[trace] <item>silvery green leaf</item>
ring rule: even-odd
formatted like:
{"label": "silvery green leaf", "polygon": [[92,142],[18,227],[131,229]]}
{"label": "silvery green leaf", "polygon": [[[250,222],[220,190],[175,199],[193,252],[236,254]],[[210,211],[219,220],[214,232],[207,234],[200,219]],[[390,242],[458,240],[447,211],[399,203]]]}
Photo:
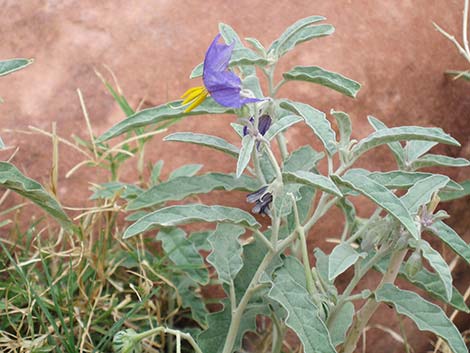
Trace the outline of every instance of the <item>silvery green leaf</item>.
{"label": "silvery green leaf", "polygon": [[191,177],[195,175],[203,166],[202,164],[187,164],[187,165],[180,166],[182,167],[176,169],[169,175],[168,180],[169,180],[180,177]]}
{"label": "silvery green leaf", "polygon": [[189,235],[188,240],[192,242],[195,247],[198,251],[205,251],[209,252],[211,249],[211,247],[208,241],[208,237],[213,232],[209,231],[195,231],[197,232],[193,232]]}
{"label": "silvery green leaf", "polygon": [[353,203],[346,198],[344,197],[338,201],[336,205],[342,210],[345,216],[345,223],[346,231],[345,229],[346,234],[350,235],[352,233],[355,226],[356,220],[356,210]]}
{"label": "silvery green leaf", "polygon": [[262,55],[264,58],[266,55],[266,50],[263,45],[262,45],[258,39],[250,37],[244,39],[253,46],[253,48],[257,50],[258,52],[258,54]]}
{"label": "silvery green leaf", "polygon": [[295,172],[300,170],[309,171],[316,168],[317,163],[324,157],[324,153],[315,151],[311,146],[307,145],[292,152],[289,156],[284,162],[283,167],[283,172]]}
{"label": "silvery green leaf", "polygon": [[29,65],[33,63],[34,59],[26,59],[20,58],[22,59],[16,59],[0,60],[0,76],[4,76],[24,68]]}
{"label": "silvery green leaf", "polygon": [[208,223],[220,222],[238,224],[247,227],[259,227],[260,225],[253,216],[246,212],[237,208],[221,206],[209,206],[198,204],[183,205],[171,206],[150,213],[138,220],[128,228],[126,230],[123,237],[128,238],[155,228],[161,228],[172,227],[185,224],[199,222],[210,222]]}
{"label": "silvery green leaf", "polygon": [[350,302],[346,302],[329,323],[331,339],[334,346],[338,346],[344,342],[347,332],[352,323],[355,311],[354,303]]}
{"label": "silvery green leaf", "polygon": [[446,297],[447,301],[451,300],[452,294],[452,277],[451,272],[447,264],[438,251],[437,251],[430,246],[429,243],[422,239],[419,244],[420,244],[420,249],[422,253],[423,257],[427,259],[430,266],[434,269],[441,280],[442,284],[445,289]]}
{"label": "silvery green leaf", "polygon": [[186,107],[182,105],[182,100],[175,101],[152,108],[142,110],[116,124],[108,130],[95,141],[98,143],[103,142],[115,137],[136,129],[136,128],[143,127],[155,124],[164,123],[175,122],[184,117],[196,115],[234,113],[234,109],[230,108],[224,107],[215,102],[212,98],[208,97],[203,103],[189,112],[185,112]]}
{"label": "silvery green leaf", "polygon": [[269,141],[271,141],[275,136],[281,132],[285,131],[286,129],[303,120],[302,118],[297,115],[289,115],[284,117],[283,117],[272,124],[268,131],[266,133],[264,137]]}
{"label": "silvery green leaf", "polygon": [[164,163],[164,161],[163,160],[159,160],[157,163],[156,162],[152,168],[152,169],[150,177],[151,184],[154,185],[158,183],[160,178],[161,173]]}
{"label": "silvery green leaf", "polygon": [[423,168],[438,166],[445,167],[465,167],[470,166],[470,161],[464,158],[456,158],[443,155],[427,154],[415,160],[411,164],[411,168],[415,170]]}
{"label": "silvery green leaf", "polygon": [[461,79],[466,81],[470,81],[470,73],[468,70],[466,71],[453,70],[449,70],[444,73],[447,75],[452,76],[454,80],[457,79]]}
{"label": "silvery green leaf", "polygon": [[164,141],[168,141],[183,142],[195,144],[204,146],[218,150],[223,152],[233,157],[237,158],[239,153],[239,149],[235,146],[223,139],[219,137],[199,133],[185,132],[179,132],[168,135],[164,139]]}
{"label": "silvery green leaf", "polygon": [[[395,142],[391,142],[387,143],[388,148],[389,147],[393,154],[395,158],[400,169],[404,168],[406,164],[406,160],[405,151],[400,142],[394,141]],[[383,122],[376,118],[372,116],[368,116],[368,120],[369,122],[376,131],[388,129],[388,128]]]}
{"label": "silvery green leaf", "polygon": [[240,124],[236,123],[230,123],[230,124],[236,133],[240,138],[243,138],[244,136],[244,126]]}
{"label": "silvery green leaf", "polygon": [[230,224],[219,224],[214,232],[209,236],[208,240],[211,245],[212,250],[206,260],[216,269],[220,281],[231,286],[234,279],[242,267],[243,265],[242,252],[242,248],[238,238],[245,233],[245,229],[242,227]]}
{"label": "silvery green leaf", "polygon": [[352,125],[351,120],[349,117],[349,115],[341,111],[336,111],[332,109],[330,112],[331,115],[333,115],[337,122],[340,134],[340,139],[339,144],[342,148],[348,146],[351,137],[352,131]]}
{"label": "silvery green leaf", "polygon": [[470,246],[450,227],[442,221],[435,221],[432,226],[428,228],[431,232],[435,235],[468,263],[470,264]]}
{"label": "silvery green leaf", "polygon": [[134,199],[144,191],[144,190],[136,185],[128,183],[123,183],[115,181],[101,184],[96,187],[94,192],[90,198],[90,200],[105,199],[110,199],[114,198],[118,193],[121,198],[128,200]]}
{"label": "silvery green leaf", "polygon": [[245,169],[248,165],[250,161],[251,157],[251,154],[254,148],[255,143],[255,139],[250,135],[245,135],[242,140],[242,144],[238,158],[237,162],[236,173],[236,177],[240,177]]}
{"label": "silvery green leaf", "polygon": [[208,283],[209,279],[209,274],[202,257],[194,246],[192,242],[186,239],[186,233],[182,230],[178,228],[160,230],[157,235],[156,240],[161,241],[164,252],[174,264],[196,282],[204,285]]}
{"label": "silvery green leaf", "polygon": [[341,243],[334,248],[332,252],[328,257],[329,261],[328,270],[329,268],[328,277],[329,281],[332,281],[345,271],[350,267],[354,265],[360,258],[366,256],[358,252],[348,243]]}
{"label": "silvery green leaf", "polygon": [[191,313],[191,317],[202,327],[206,326],[207,322],[206,318],[208,313],[204,300],[198,292],[199,287],[196,282],[187,276],[176,276],[171,278],[176,287],[181,298],[182,302],[182,307],[189,309]]}
{"label": "silvery green leaf", "polygon": [[328,177],[318,174],[312,173],[307,171],[297,170],[299,171],[288,173],[283,173],[283,178],[285,182],[296,183],[306,185],[326,192],[339,197],[343,196],[341,192],[337,187]]}
{"label": "silvery green leaf", "polygon": [[233,50],[232,55],[230,61],[230,66],[250,65],[265,66],[268,64],[268,60],[248,48],[239,48]]}
{"label": "silvery green leaf", "polygon": [[400,127],[395,127],[378,130],[367,137],[359,141],[358,145],[355,145],[351,152],[354,157],[356,158],[371,149],[380,145],[406,140],[419,140],[432,141],[456,146],[460,146],[459,142],[439,128],[429,128],[413,126],[402,126]]}
{"label": "silvery green leaf", "polygon": [[293,194],[296,200],[300,199],[300,195],[299,190],[301,186],[300,184],[294,184],[290,183],[285,185],[281,193],[277,194],[274,198],[272,205],[272,210],[273,208],[275,214],[280,217],[286,217],[292,212],[293,202],[292,198],[290,194]]}
{"label": "silvery green leaf", "polygon": [[257,190],[260,186],[258,180],[244,175],[237,179],[234,174],[209,173],[207,174],[190,177],[178,177],[158,184],[143,192],[127,206],[127,210],[135,210],[143,208],[150,207],[169,201],[178,201],[195,194],[207,193],[216,190],[225,190],[229,191],[236,190],[250,192]]}
{"label": "silvery green leaf", "polygon": [[260,155],[259,156],[260,168],[267,182],[267,183],[271,183],[276,177],[276,171],[275,171],[265,150],[263,149]]}
{"label": "silvery green leaf", "polygon": [[347,96],[355,98],[361,87],[359,83],[335,72],[329,71],[317,66],[297,66],[287,72],[283,73],[284,80],[307,81],[305,82],[315,83],[330,88]]}
{"label": "silvery green leaf", "polygon": [[263,98],[264,96],[261,88],[259,78],[255,75],[249,75],[243,79],[243,83],[242,84],[244,89],[248,89],[249,90],[253,93],[256,98]]}
{"label": "silvery green leaf", "polygon": [[441,202],[445,202],[450,201],[468,196],[469,194],[470,196],[470,179],[463,182],[459,184],[456,184],[460,186],[460,190],[452,191],[454,190],[442,190],[439,194],[439,195]]}
{"label": "silvery green leaf", "polygon": [[[199,335],[196,340],[202,352],[206,353],[222,353],[224,345],[229,329],[231,321],[231,314],[230,305],[224,304],[224,310],[207,315],[208,328]],[[249,331],[256,331],[256,317],[261,314],[268,315],[265,305],[255,304],[249,304],[246,310],[244,311],[233,349],[234,351],[239,351],[242,343],[243,336]]]}
{"label": "silvery green leaf", "polygon": [[315,23],[320,21],[325,20],[325,17],[319,16],[312,16],[299,20],[285,30],[280,37],[273,42],[268,50],[268,55],[271,54],[279,56],[279,48],[281,47],[291,38],[298,32],[304,28],[309,26]]}
{"label": "silvery green leaf", "polygon": [[[306,186],[302,186],[299,190],[299,198],[296,202],[299,214],[299,219],[302,225],[305,223],[309,214],[310,210],[313,205],[314,198],[316,193],[314,189],[310,187]],[[295,215],[292,213],[287,216],[288,223],[287,225],[290,233],[294,231],[296,227],[295,220]]]}
{"label": "silvery green leaf", "polygon": [[391,284],[386,284],[375,292],[375,299],[379,302],[384,302],[392,304],[395,308],[397,312],[406,316],[413,320],[419,329],[423,331],[428,331],[432,332],[443,339],[449,346],[453,353],[469,353],[460,333],[453,323],[445,314],[440,307],[425,300],[414,292],[402,290]]}
{"label": "silvery green leaf", "polygon": [[415,239],[419,239],[419,233],[416,225],[412,217],[407,209],[398,197],[392,192],[385,187],[369,178],[363,173],[358,170],[351,169],[345,175],[341,177],[334,175],[331,176],[334,182],[340,185],[342,184],[355,190],[362,194],[391,214],[395,218],[406,228]]}
{"label": "silvery green leaf", "polygon": [[268,296],[280,304],[287,311],[288,315],[286,321],[286,325],[296,333],[302,343],[303,347],[305,353],[314,353],[318,352],[327,353],[336,353],[334,348],[327,328],[323,321],[318,317],[318,308],[314,305],[306,288],[305,277],[303,267],[297,259],[290,256],[284,259],[284,265],[276,271],[273,277],[272,286]]}
{"label": "silvery green leaf", "polygon": [[5,145],[3,140],[0,136],[0,149],[4,149],[5,147]]}
{"label": "silvery green leaf", "polygon": [[[447,294],[440,278],[436,273],[431,272],[424,268],[419,271],[412,277],[408,276],[403,265],[402,265],[399,272],[399,276],[416,286],[424,290],[434,297],[452,306],[456,309],[468,313],[469,310],[461,293],[454,287],[453,288],[451,301],[447,300]],[[386,272],[389,260],[389,258],[376,264],[374,268],[383,274]]]}
{"label": "silvery green leaf", "polygon": [[329,280],[329,257],[319,248],[315,248],[313,252],[316,260],[315,267],[315,268],[322,279],[325,283],[332,284],[332,281]]}
{"label": "silvery green leaf", "polygon": [[326,114],[306,104],[288,101],[287,100],[280,103],[280,107],[288,110],[303,117],[306,123],[320,140],[330,156],[335,153],[337,149],[336,136],[334,131],[331,126],[330,122],[326,118]]}
{"label": "silvery green leaf", "polygon": [[330,35],[334,33],[335,29],[332,25],[328,24],[323,25],[318,25],[306,27],[303,28],[298,31],[280,45],[277,50],[278,55],[281,56],[293,49],[298,45],[305,42],[315,38],[318,38]]}
{"label": "silvery green leaf", "polygon": [[[408,189],[413,186],[417,182],[434,175],[440,175],[438,174],[420,172],[395,171],[389,172],[373,172],[367,175],[369,178],[390,189]],[[462,190],[459,184],[452,180],[449,180],[448,184],[443,188],[446,190]]]}
{"label": "silvery green leaf", "polygon": [[55,197],[48,192],[37,182],[25,176],[13,165],[7,162],[0,162],[0,186],[9,189],[22,196],[30,200],[49,214],[59,222],[61,226],[68,230],[72,230],[74,226],[71,220],[64,211]]}
{"label": "silvery green leaf", "polygon": [[420,180],[415,183],[401,199],[402,202],[411,214],[417,213],[419,209],[422,205],[426,205],[431,199],[434,193],[438,191],[444,187],[450,181],[449,177],[442,175],[432,175],[428,177]]}
{"label": "silvery green leaf", "polygon": [[411,140],[413,141],[408,141],[405,146],[405,152],[407,161],[413,161],[418,158],[420,157],[427,152],[433,147],[438,144],[436,142],[428,141],[421,141]]}
{"label": "silvery green leaf", "polygon": [[200,63],[194,67],[194,68],[191,72],[189,78],[191,79],[195,78],[200,77],[203,75],[203,71],[204,63],[202,62]]}

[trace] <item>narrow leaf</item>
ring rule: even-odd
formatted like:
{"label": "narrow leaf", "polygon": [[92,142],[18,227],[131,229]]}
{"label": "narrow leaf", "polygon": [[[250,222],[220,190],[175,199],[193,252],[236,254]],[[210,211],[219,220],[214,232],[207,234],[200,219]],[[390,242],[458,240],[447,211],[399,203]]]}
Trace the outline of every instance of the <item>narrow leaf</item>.
{"label": "narrow leaf", "polygon": [[320,140],[331,157],[337,150],[335,133],[331,126],[330,122],[326,118],[326,114],[306,104],[288,101],[283,101],[280,105],[281,107],[297,114],[303,117],[306,123]]}
{"label": "narrow leaf", "polygon": [[304,81],[318,84],[330,88],[347,96],[355,98],[361,87],[359,83],[335,72],[329,71],[317,66],[296,66],[290,71],[283,73],[284,80],[289,80]]}
{"label": "narrow leaf", "polygon": [[216,269],[219,280],[228,285],[233,285],[233,281],[243,265],[242,252],[242,248],[238,238],[245,233],[245,229],[239,226],[228,224],[219,224],[214,232],[209,236],[208,240],[212,247],[212,251],[207,258],[208,262]]}
{"label": "narrow leaf", "polygon": [[437,144],[436,142],[428,141],[418,141],[412,140],[414,141],[408,141],[405,146],[405,151],[407,160],[409,161],[413,161],[416,159],[420,157],[427,152]]}
{"label": "narrow leaf", "polygon": [[225,190],[229,191],[236,190],[250,192],[257,190],[260,186],[256,179],[243,175],[237,179],[234,174],[210,173],[191,177],[178,177],[158,184],[143,192],[127,206],[127,210],[136,210],[157,205],[169,201],[178,201],[195,194],[207,193],[216,190]]}
{"label": "narrow leaf", "polygon": [[252,152],[255,144],[255,139],[250,135],[246,135],[248,136],[244,136],[242,140],[242,144],[238,158],[236,172],[236,177],[240,177],[245,169],[248,165],[250,161]]}
{"label": "narrow leaf", "polygon": [[431,199],[433,194],[443,188],[450,181],[449,177],[442,175],[432,175],[424,179],[417,181],[408,191],[405,195],[401,197],[401,200],[405,206],[411,214],[417,213],[419,209],[422,205],[426,205]]}
{"label": "narrow leaf", "polygon": [[25,176],[12,164],[5,162],[0,162],[0,185],[15,192],[20,195],[28,199],[37,205],[57,220],[65,229],[70,230],[74,227],[73,223],[63,210],[57,200],[50,194],[37,182]]}
{"label": "narrow leaf", "polygon": [[237,158],[239,153],[239,149],[225,140],[219,137],[199,133],[185,132],[178,132],[169,135],[164,138],[164,141],[168,141],[183,142],[195,144],[204,146],[218,150],[230,155],[231,156]]}
{"label": "narrow leaf", "polygon": [[466,262],[470,264],[470,246],[450,227],[442,221],[435,221],[431,227],[427,228],[429,230],[448,246],[457,254],[463,258]]}
{"label": "narrow leaf", "polygon": [[437,305],[428,302],[414,292],[402,290],[391,284],[386,284],[375,293],[375,297],[378,302],[384,302],[392,304],[398,313],[405,315],[414,321],[419,329],[423,331],[430,331],[445,340],[454,353],[468,353],[466,346],[458,330],[453,323]]}
{"label": "narrow leaf", "polygon": [[156,239],[162,242],[163,249],[172,262],[181,270],[188,274],[188,276],[197,282],[204,285],[208,283],[209,279],[209,274],[202,257],[194,246],[192,242],[186,239],[186,233],[182,230],[178,228],[174,228],[172,229],[160,230],[157,235]]}
{"label": "narrow leaf", "polygon": [[420,243],[420,247],[423,257],[427,259],[431,267],[434,269],[441,280],[442,284],[445,289],[446,297],[447,301],[451,300],[452,294],[452,277],[451,272],[447,264],[438,251],[437,251],[430,246],[428,242],[421,240]]}
{"label": "narrow leaf", "polygon": [[[431,176],[440,174],[426,173],[422,172],[394,171],[389,172],[373,172],[367,175],[369,178],[390,189],[408,189],[418,182]],[[450,190],[461,190],[460,185],[454,181],[449,180],[447,184],[443,189]]]}
{"label": "narrow leaf", "polygon": [[351,137],[352,131],[352,124],[348,114],[345,113],[340,111],[336,111],[332,109],[329,113],[333,115],[337,122],[340,134],[340,138],[339,145],[343,147],[349,146],[348,145]]}
{"label": "narrow leaf", "polygon": [[310,146],[306,145],[292,152],[289,156],[284,162],[283,169],[284,172],[295,172],[300,170],[309,171],[315,169],[318,162],[324,157],[324,153],[316,151]]}
{"label": "narrow leaf", "polygon": [[0,63],[0,76],[4,76],[24,68],[29,65],[33,63],[34,59],[9,59],[7,60],[1,60]]}
{"label": "narrow leaf", "polygon": [[305,27],[296,32],[283,43],[279,47],[277,51],[279,56],[281,56],[293,49],[298,45],[309,40],[326,36],[334,33],[335,29],[332,25],[327,24],[323,25],[320,25]]}
{"label": "narrow leaf", "polygon": [[[395,158],[400,169],[404,168],[406,164],[406,160],[405,151],[400,142],[394,141],[395,142],[391,142],[387,143],[388,148],[389,147],[393,154]],[[383,122],[376,118],[372,116],[368,116],[368,120],[369,122],[376,131],[388,129],[388,128]]]}
{"label": "narrow leaf", "polygon": [[152,108],[147,109],[140,111],[133,115],[121,121],[112,127],[96,140],[97,143],[103,142],[137,128],[159,123],[173,121],[188,116],[210,114],[217,114],[232,113],[235,111],[231,108],[224,107],[216,103],[213,99],[209,97],[200,105],[189,112],[183,112],[187,108],[182,106],[182,100],[175,101]]}
{"label": "narrow leaf", "polygon": [[127,228],[123,236],[124,238],[128,238],[154,228],[159,228],[172,227],[185,224],[199,222],[223,222],[237,224],[247,227],[259,227],[258,223],[253,216],[246,212],[236,208],[220,206],[209,206],[198,204],[183,205],[171,206],[150,213],[143,217]]}
{"label": "narrow leaf", "polygon": [[313,173],[306,171],[302,171],[301,170],[291,173],[283,173],[283,177],[284,181],[292,183],[296,183],[305,185],[310,186],[316,189],[320,189],[321,190],[339,197],[343,196],[340,191],[337,187],[328,177],[318,174]]}
{"label": "narrow leaf", "polygon": [[356,263],[363,255],[357,252],[350,244],[346,243],[342,243],[335,247],[332,252],[329,256],[329,269],[328,278],[331,282],[337,277],[344,272],[350,267]]}
{"label": "narrow leaf", "polygon": [[284,117],[283,117],[271,125],[270,129],[267,132],[264,137],[268,140],[271,141],[276,135],[297,123],[303,120],[302,118],[296,115],[289,115]]}
{"label": "narrow leaf", "polygon": [[202,164],[187,164],[189,165],[180,166],[182,167],[178,168],[171,173],[168,178],[169,180],[180,177],[191,177],[195,175],[203,166]]}
{"label": "narrow leaf", "polygon": [[415,160],[411,163],[411,167],[415,170],[423,168],[439,166],[440,167],[465,167],[470,166],[470,161],[464,158],[456,158],[442,155],[428,154]]}
{"label": "narrow leaf", "polygon": [[353,169],[349,171],[342,177],[340,177],[333,175],[330,177],[338,184],[342,184],[359,192],[381,207],[386,210],[402,224],[410,233],[415,239],[419,239],[419,233],[415,223],[412,217],[407,209],[398,197],[392,192],[385,187],[369,178],[362,172]]}
{"label": "narrow leaf", "polygon": [[465,197],[469,195],[470,195],[470,179],[458,184],[456,184],[460,186],[460,190],[454,191],[450,191],[444,190],[439,193],[439,195],[441,202],[446,202]]}
{"label": "narrow leaf", "polygon": [[303,268],[297,259],[290,256],[284,260],[284,266],[275,271],[272,287],[268,295],[272,299],[281,304],[288,313],[286,321],[286,325],[294,331],[302,343],[305,353],[334,353],[336,352],[333,346],[326,326],[318,316],[317,309],[311,300],[306,288],[305,278]]}

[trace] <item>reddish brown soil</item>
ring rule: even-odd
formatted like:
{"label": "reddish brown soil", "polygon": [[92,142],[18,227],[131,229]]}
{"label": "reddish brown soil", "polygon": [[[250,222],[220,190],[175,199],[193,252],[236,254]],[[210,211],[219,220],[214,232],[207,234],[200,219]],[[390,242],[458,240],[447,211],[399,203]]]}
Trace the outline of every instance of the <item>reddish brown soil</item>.
{"label": "reddish brown soil", "polygon": [[[372,131],[365,118],[370,113],[391,126],[406,124],[442,127],[462,143],[462,148],[440,147],[439,151],[449,155],[470,158],[469,83],[451,80],[442,74],[447,69],[468,69],[468,65],[451,44],[433,29],[433,21],[460,37],[462,1],[408,0],[394,1],[338,0],[334,1],[298,0],[266,1],[171,1],[167,0],[141,1],[7,1],[1,5],[2,32],[0,58],[35,57],[35,63],[27,69],[0,80],[0,94],[6,102],[0,106],[3,128],[25,130],[30,124],[50,131],[52,121],[56,121],[59,134],[68,139],[73,133],[86,138],[86,130],[76,91],[77,87],[82,90],[94,129],[97,136],[124,117],[93,72],[95,68],[104,73],[103,63],[112,68],[130,102],[135,106],[144,98],[147,106],[160,104],[176,98],[194,83],[187,80],[191,69],[202,60],[205,50],[217,31],[217,22],[225,22],[234,27],[242,37],[256,37],[267,45],[289,25],[300,18],[314,14],[324,15],[336,28],[335,35],[305,44],[282,61],[280,71],[295,65],[318,65],[344,74],[362,83],[363,87],[357,99],[350,99],[328,89],[307,84],[288,84],[279,92],[284,96],[309,103],[326,112],[332,108],[350,113],[355,127],[354,138],[362,138]],[[49,178],[51,147],[49,139],[36,135],[2,132],[6,144],[21,148],[12,161],[26,174],[47,184]],[[207,149],[162,142],[158,137],[147,154],[150,161],[165,159],[166,173],[187,162],[204,163],[204,170],[231,171],[235,162]],[[89,194],[89,181],[101,180],[95,170],[83,169],[66,180],[64,174],[82,158],[68,147],[61,147],[59,193],[64,206],[83,207]],[[235,142],[236,138],[229,128],[230,117],[194,117],[171,128],[169,132],[192,130],[216,134]],[[339,212],[334,212],[323,220],[310,235],[312,246],[320,246],[327,251],[332,248],[321,239],[338,234]],[[446,206],[453,217],[450,221],[469,242],[469,199]],[[375,329],[368,336],[368,352],[397,353],[405,350],[386,334]],[[382,148],[362,159],[360,165],[387,170],[393,166],[389,150]],[[430,337],[417,333],[415,326],[406,322],[408,338],[418,353],[430,348]],[[318,146],[311,133],[302,127],[287,133],[291,148],[308,143]],[[384,307],[375,317],[375,322],[388,325],[398,331],[398,325],[390,309]],[[464,291],[468,284],[468,267],[461,265],[457,271],[456,285]],[[216,201],[245,207],[241,197],[228,199],[224,193],[216,193]],[[448,171],[457,181],[470,177],[470,168]],[[470,328],[468,316],[457,319],[462,330]],[[359,207],[364,216],[370,211],[370,204],[360,202]],[[131,167],[123,179],[131,181],[134,175]]]}

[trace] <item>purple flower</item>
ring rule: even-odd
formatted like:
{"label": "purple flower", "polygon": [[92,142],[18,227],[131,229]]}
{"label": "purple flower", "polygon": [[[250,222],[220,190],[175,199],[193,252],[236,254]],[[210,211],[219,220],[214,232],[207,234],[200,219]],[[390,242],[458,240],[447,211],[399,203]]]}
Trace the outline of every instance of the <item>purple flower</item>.
{"label": "purple flower", "polygon": [[[259,132],[263,137],[269,129],[271,125],[272,120],[270,116],[266,114],[260,117],[258,122],[258,126],[257,130],[253,125],[254,123],[254,119],[252,116],[249,120],[250,123],[251,121],[251,125],[250,126],[246,125],[243,127],[243,136],[247,136],[250,132],[256,136]],[[256,147],[259,152],[261,141],[257,139],[256,143]]]}
{"label": "purple flower", "polygon": [[245,97],[241,94],[242,86],[240,78],[227,68],[228,67],[235,43],[229,45],[217,43],[221,37],[220,32],[213,41],[206,52],[203,69],[203,80],[204,86],[196,87],[192,88],[185,92],[181,98],[184,98],[183,105],[189,105],[184,112],[189,112],[204,101],[205,98],[210,94],[213,99],[222,106],[236,108],[240,108],[245,104],[261,101],[261,99]]}
{"label": "purple flower", "polygon": [[248,194],[246,200],[250,203],[256,203],[252,210],[253,214],[254,213],[271,216],[270,205],[273,200],[273,195],[267,191],[268,187],[269,186],[265,186],[256,191],[252,193]]}

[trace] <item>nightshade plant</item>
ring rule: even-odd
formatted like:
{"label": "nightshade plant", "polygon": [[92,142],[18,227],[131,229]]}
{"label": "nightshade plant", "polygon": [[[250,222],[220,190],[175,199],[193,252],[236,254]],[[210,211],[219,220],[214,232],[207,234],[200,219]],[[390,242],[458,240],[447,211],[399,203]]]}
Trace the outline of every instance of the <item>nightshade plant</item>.
{"label": "nightshade plant", "polygon": [[[412,291],[400,289],[394,282],[400,277],[426,292],[432,298],[463,312],[469,311],[463,297],[452,284],[452,276],[448,264],[422,235],[426,234],[440,240],[465,261],[470,263],[470,247],[442,220],[449,216],[437,208],[440,201],[457,198],[462,186],[447,176],[420,170],[432,166],[464,167],[470,165],[468,160],[428,153],[438,143],[459,147],[459,142],[439,128],[410,126],[388,127],[376,117],[367,117],[375,132],[358,141],[352,139],[352,122],[346,113],[333,110],[329,113],[336,121],[339,137],[324,113],[307,104],[278,97],[279,88],[289,81],[302,81],[325,86],[349,97],[355,97],[361,87],[358,83],[337,73],[315,66],[297,66],[284,73],[280,82],[273,82],[277,61],[302,42],[333,34],[333,26],[319,23],[324,17],[311,16],[293,24],[267,48],[254,38],[246,38],[251,48],[245,46],[230,25],[220,24],[219,32],[226,44],[220,44],[218,34],[207,52],[205,61],[193,70],[191,78],[203,76],[204,86],[187,92],[180,100],[138,112],[115,125],[98,139],[97,143],[140,129],[175,122],[193,115],[230,114],[235,117],[231,126],[241,141],[240,148],[219,137],[191,132],[178,132],[165,137],[166,141],[190,143],[215,149],[236,159],[235,174],[209,173],[196,176],[194,171],[159,183],[140,193],[128,203],[127,210],[136,211],[130,218],[133,222],[122,235],[125,240],[144,233],[172,246],[169,255],[193,266],[191,279],[200,284],[207,284],[207,271],[193,250],[200,249],[181,227],[191,223],[216,223],[203,242],[210,250],[207,260],[213,267],[219,284],[225,289],[226,297],[219,300],[220,310],[207,315],[206,322],[190,332],[161,327],[138,333],[133,330],[122,331],[113,338],[116,352],[141,352],[141,339],[164,333],[176,336],[176,352],[182,351],[182,339],[189,343],[186,349],[204,353],[230,353],[241,350],[244,334],[254,330],[267,339],[252,351],[277,353],[291,351],[285,340],[289,332],[297,335],[305,353],[352,353],[372,315],[382,302],[394,308],[398,313],[414,321],[420,330],[429,331],[443,339],[452,353],[464,353],[468,350],[459,331],[440,307]],[[270,225],[264,228],[253,215],[239,208],[193,203],[157,208],[165,202],[182,200],[190,196],[220,190],[246,192],[248,202],[254,203],[253,213],[262,213]],[[335,248],[328,256],[321,249],[307,249],[307,237],[319,237],[313,226],[333,207],[339,207],[344,214],[344,229]],[[396,161],[398,169],[386,172],[370,171],[353,167],[355,162],[369,151],[380,145],[387,145]],[[309,145],[292,150],[283,135],[287,129],[305,123],[321,143],[324,151],[316,151]],[[375,203],[376,209],[368,219],[357,217],[353,201],[360,194]],[[383,275],[377,287],[359,291],[357,285],[372,269]],[[336,289],[335,280],[350,267],[354,274],[344,291]],[[258,72],[267,80],[267,92],[261,89]],[[320,173],[319,163],[325,163],[327,174]],[[309,254],[312,250],[315,260],[312,265]],[[273,152],[276,146],[279,150],[280,158]]]}

